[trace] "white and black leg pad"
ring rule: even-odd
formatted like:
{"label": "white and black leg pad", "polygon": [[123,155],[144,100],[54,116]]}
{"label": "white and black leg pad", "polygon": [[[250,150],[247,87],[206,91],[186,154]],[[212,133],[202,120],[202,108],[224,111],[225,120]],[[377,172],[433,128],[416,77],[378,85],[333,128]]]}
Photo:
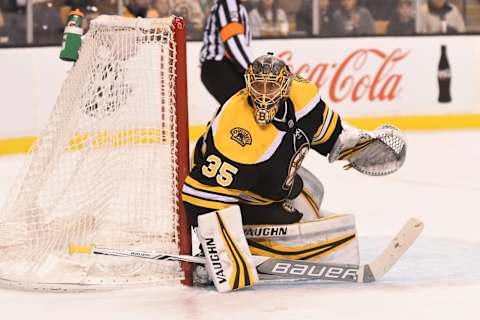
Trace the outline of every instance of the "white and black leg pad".
{"label": "white and black leg pad", "polygon": [[237,205],[227,208],[198,216],[198,236],[205,254],[207,261],[206,268],[216,288],[220,292],[226,292],[254,285],[258,280],[258,274],[243,231],[240,209]]}
{"label": "white and black leg pad", "polygon": [[353,215],[348,214],[344,215],[334,215],[314,221],[297,223],[286,225],[245,225],[244,229],[252,254],[262,256],[267,256],[282,259],[304,260],[316,262],[326,262],[342,264],[359,264],[359,253],[356,232],[355,219]]}
{"label": "white and black leg pad", "polygon": [[322,217],[324,212],[320,211],[323,198],[324,194],[324,189],[323,185],[316,176],[307,169],[303,167],[300,167],[297,172],[297,173],[301,178],[303,182],[303,186],[301,191],[298,196],[291,200],[293,207],[303,214],[302,221],[309,221],[316,220]]}
{"label": "white and black leg pad", "polygon": [[290,201],[293,207],[303,214],[301,222],[314,221],[335,214],[335,213],[328,211],[321,207],[324,196],[324,187],[320,180],[311,172],[303,166],[297,170],[297,175],[300,176],[303,183],[302,189],[298,195]]}

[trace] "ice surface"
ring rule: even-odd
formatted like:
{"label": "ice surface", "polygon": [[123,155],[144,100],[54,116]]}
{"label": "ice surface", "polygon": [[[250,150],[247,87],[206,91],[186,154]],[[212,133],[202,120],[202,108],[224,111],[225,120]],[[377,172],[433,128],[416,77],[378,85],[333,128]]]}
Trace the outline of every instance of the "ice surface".
{"label": "ice surface", "polygon": [[[354,284],[297,283],[282,285],[260,285],[250,289],[228,294],[218,294],[211,288],[165,287],[90,293],[64,294],[0,290],[0,320],[41,319],[55,320],[100,319],[206,319],[325,319],[332,320],[355,319],[459,319],[479,319],[480,273],[480,181],[480,130],[461,131],[415,132],[406,134],[409,145],[407,160],[403,168],[395,174],[387,177],[367,177],[353,171],[343,171],[340,164],[328,164],[326,159],[311,152],[304,164],[323,181],[326,191],[323,206],[331,211],[354,213],[357,221],[362,261],[367,262],[381,250],[409,217],[414,216],[424,221],[425,229],[421,237],[384,279],[377,283],[360,285]],[[0,204],[4,202],[7,191],[23,161],[23,157],[0,158]]]}

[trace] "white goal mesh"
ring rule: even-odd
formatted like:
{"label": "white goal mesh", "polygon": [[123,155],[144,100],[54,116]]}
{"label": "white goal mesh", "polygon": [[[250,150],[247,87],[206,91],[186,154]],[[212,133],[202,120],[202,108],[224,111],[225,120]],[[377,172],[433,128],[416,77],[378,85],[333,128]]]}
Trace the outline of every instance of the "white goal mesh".
{"label": "white goal mesh", "polygon": [[121,248],[144,249],[178,254],[181,236],[178,231],[178,166],[189,166],[179,161],[178,126],[179,121],[176,109],[177,58],[173,19],[135,19],[102,16],[92,22],[90,30],[83,40],[79,59],[69,72],[45,130],[31,150],[23,170],[15,184],[0,215],[0,277],[4,283],[31,289],[40,288],[63,290],[163,283],[169,280],[183,279],[184,273],[177,262],[150,262],[133,258],[68,255],[69,242]]}

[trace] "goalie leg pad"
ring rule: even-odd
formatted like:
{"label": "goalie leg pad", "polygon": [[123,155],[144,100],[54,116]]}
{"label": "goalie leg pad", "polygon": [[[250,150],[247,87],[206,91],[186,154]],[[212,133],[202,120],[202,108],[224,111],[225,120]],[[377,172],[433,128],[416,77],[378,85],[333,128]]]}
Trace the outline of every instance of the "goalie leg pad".
{"label": "goalie leg pad", "polygon": [[304,167],[300,167],[297,172],[297,173],[301,178],[303,182],[303,186],[301,191],[298,196],[291,200],[293,207],[303,214],[302,221],[309,221],[316,220],[322,217],[320,209],[324,194],[324,189],[323,185],[316,176]]}
{"label": "goalie leg pad", "polygon": [[320,180],[312,173],[307,169],[301,166],[296,173],[302,179],[302,189],[296,197],[291,200],[291,204],[297,211],[302,213],[302,217],[301,222],[314,221],[335,214],[322,208],[321,206],[324,196],[324,187]]}
{"label": "goalie leg pad", "polygon": [[206,257],[207,263],[207,271],[213,281],[216,288],[219,292],[226,292],[254,285],[258,280],[258,274],[243,231],[240,210],[238,206],[234,206],[198,216],[198,236]]}
{"label": "goalie leg pad", "polygon": [[358,265],[360,261],[356,233],[355,220],[353,215],[334,215],[319,220],[308,222],[303,222],[286,225],[244,225],[244,231],[252,254],[257,255],[283,259],[306,260],[314,262],[327,262],[339,264],[351,264]]}

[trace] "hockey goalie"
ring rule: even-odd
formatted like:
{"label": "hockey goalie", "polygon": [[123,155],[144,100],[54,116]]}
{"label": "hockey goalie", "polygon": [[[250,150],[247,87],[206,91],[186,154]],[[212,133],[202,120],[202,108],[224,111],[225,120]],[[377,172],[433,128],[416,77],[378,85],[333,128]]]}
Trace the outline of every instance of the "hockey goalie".
{"label": "hockey goalie", "polygon": [[400,130],[390,125],[383,125],[372,131],[359,130],[345,123],[336,112],[321,99],[315,84],[291,73],[287,64],[271,53],[258,57],[245,72],[246,87],[234,95],[218,109],[203,135],[195,146],[192,169],[183,186],[182,197],[187,212],[201,244],[206,260],[206,270],[218,291],[225,292],[254,285],[258,280],[258,273],[253,256],[262,256],[284,259],[352,265],[359,265],[359,254],[354,215],[341,215],[328,212],[321,208],[323,187],[319,180],[300,165],[310,148],[327,157],[329,162],[340,160],[349,161],[345,168],[353,168],[367,175],[386,175],[394,172],[402,166],[406,156],[406,144]]}

